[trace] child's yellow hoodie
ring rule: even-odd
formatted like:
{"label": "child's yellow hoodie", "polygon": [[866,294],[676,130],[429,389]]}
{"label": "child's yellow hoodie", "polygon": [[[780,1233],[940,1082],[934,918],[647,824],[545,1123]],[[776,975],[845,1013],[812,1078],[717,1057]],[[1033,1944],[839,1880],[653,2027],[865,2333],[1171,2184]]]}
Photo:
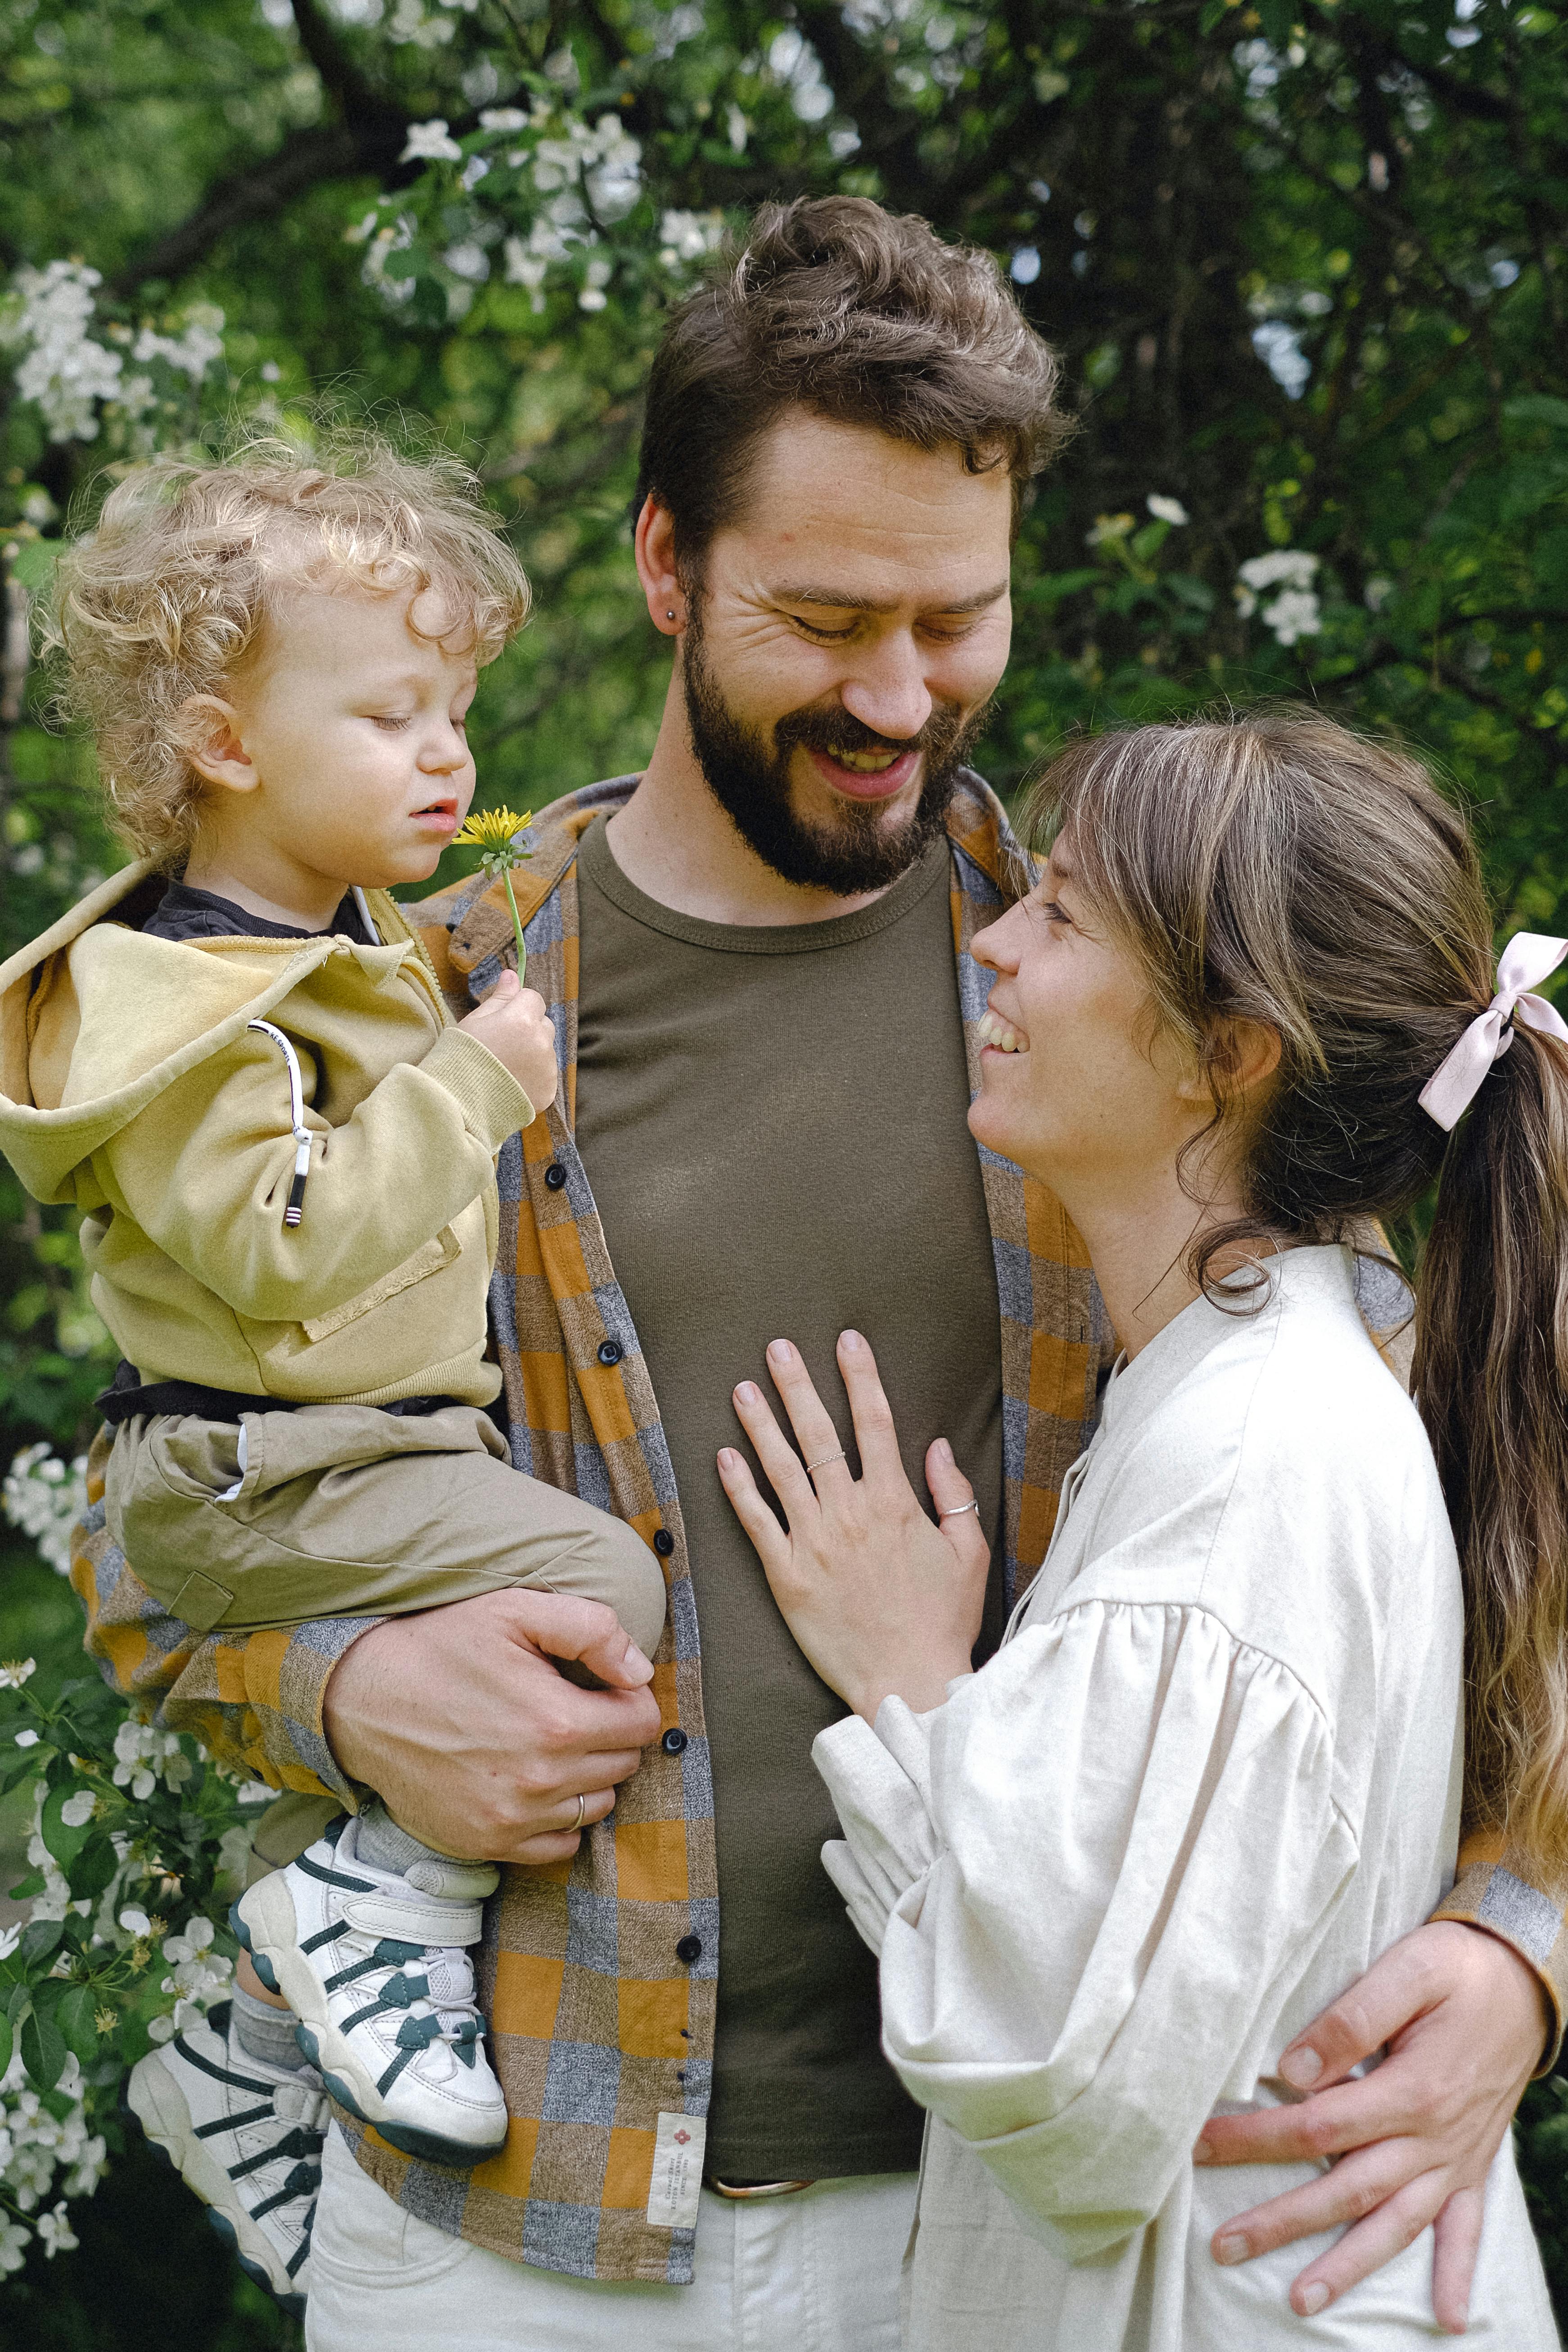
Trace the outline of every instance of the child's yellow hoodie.
{"label": "child's yellow hoodie", "polygon": [[[365,894],[378,946],[337,938],[164,940],[137,930],[163,891],[163,878],[138,864],[118,874],[0,969],[0,1147],[37,1199],[79,1204],[95,1307],[142,1381],[172,1381],[289,1401],[383,1403],[418,1394],[486,1404],[500,1391],[500,1371],[485,1360],[487,1289],[499,1236],[494,1154],[534,1113],[524,1092],[488,1048],[454,1024],[427,958],[387,896]],[[296,1067],[302,1111],[297,1135],[291,1096]],[[302,1200],[295,1171],[309,1160]]]}

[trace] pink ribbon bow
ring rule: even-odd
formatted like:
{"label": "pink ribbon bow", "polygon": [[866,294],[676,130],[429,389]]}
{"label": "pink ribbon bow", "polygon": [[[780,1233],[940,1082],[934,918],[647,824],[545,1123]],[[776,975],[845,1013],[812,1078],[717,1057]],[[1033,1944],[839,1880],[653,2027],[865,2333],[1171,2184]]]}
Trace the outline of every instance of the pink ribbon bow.
{"label": "pink ribbon bow", "polygon": [[1548,1001],[1527,992],[1542,982],[1568,956],[1568,940],[1521,932],[1515,935],[1503,952],[1497,972],[1498,990],[1488,1010],[1468,1026],[1420,1094],[1419,1104],[1445,1131],[1451,1131],[1476,1095],[1494,1063],[1512,1045],[1514,1020],[1568,1043],[1568,1026]]}

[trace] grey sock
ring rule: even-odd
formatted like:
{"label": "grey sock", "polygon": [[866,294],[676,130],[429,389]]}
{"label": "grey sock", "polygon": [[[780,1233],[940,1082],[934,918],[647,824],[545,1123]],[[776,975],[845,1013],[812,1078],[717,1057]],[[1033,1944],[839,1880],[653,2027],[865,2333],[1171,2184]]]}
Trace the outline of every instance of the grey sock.
{"label": "grey sock", "polygon": [[234,2032],[241,2049],[251,2057],[284,2071],[300,2071],[308,2063],[295,2038],[296,2021],[292,2010],[273,2007],[236,1984],[231,1996]]}
{"label": "grey sock", "polygon": [[422,1861],[446,1859],[398,1826],[379,1801],[371,1801],[362,1810],[357,1819],[356,1849],[359,1856],[374,1867],[405,1876],[412,1865]]}

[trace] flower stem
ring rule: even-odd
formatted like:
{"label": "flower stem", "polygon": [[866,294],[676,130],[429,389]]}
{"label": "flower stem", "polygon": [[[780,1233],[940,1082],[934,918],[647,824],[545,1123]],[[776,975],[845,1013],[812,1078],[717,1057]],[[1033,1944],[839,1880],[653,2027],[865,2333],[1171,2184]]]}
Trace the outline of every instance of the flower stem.
{"label": "flower stem", "polygon": [[521,985],[525,976],[527,954],[522,928],[512,887],[510,867],[503,870],[503,878],[513,920],[518,950],[518,976]]}

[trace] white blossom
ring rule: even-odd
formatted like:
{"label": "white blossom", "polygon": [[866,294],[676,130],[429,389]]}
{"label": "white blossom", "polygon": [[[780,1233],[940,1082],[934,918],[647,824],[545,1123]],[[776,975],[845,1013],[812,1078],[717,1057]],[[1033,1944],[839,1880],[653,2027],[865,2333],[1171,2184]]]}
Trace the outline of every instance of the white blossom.
{"label": "white blossom", "polygon": [[515,107],[486,109],[479,115],[479,127],[485,131],[497,133],[521,131],[528,127],[530,120],[529,114]]}
{"label": "white blossom", "polygon": [[9,1661],[0,1664],[0,1688],[20,1689],[36,1670],[36,1660],[29,1658],[20,1661]]}
{"label": "white blossom", "polygon": [[1307,551],[1281,549],[1248,560],[1240,566],[1234,593],[1240,616],[1248,617],[1258,609],[1264,592],[1278,586],[1283,593],[1262,610],[1261,617],[1281,646],[1293,646],[1301,636],[1319,634],[1321,628],[1321,603],[1312,586],[1320,563],[1319,556]]}
{"label": "white blossom", "polygon": [[176,337],[161,334],[150,328],[141,330],[131,356],[139,364],[161,358],[176,370],[186,374],[195,387],[201,383],[209,366],[222,355],[224,312],[209,305],[191,314],[183,333]]}
{"label": "white blossom", "polygon": [[450,137],[447,120],[436,118],[424,122],[410,124],[406,142],[399,160],[403,162],[427,160],[459,161],[462,157],[462,151],[457,141]]}
{"label": "white blossom", "polygon": [[31,2232],[8,2215],[0,2214],[0,2273],[10,2273],[23,2267],[26,2259],[25,2249],[31,2240]]}
{"label": "white blossom", "polygon": [[40,407],[52,441],[92,440],[100,429],[95,403],[116,396],[124,358],[93,339],[95,289],[102,280],[100,272],[70,260],[55,260],[40,270],[26,266],[17,270],[13,282],[16,309],[0,330],[0,340],[26,352],[15,375],[18,394]]}
{"label": "white blossom", "polygon": [[176,1790],[189,1778],[193,1769],[175,1735],[132,1718],[121,1723],[115,1734],[113,1783],[120,1787],[129,1786],[132,1800],[141,1803],[153,1794],[160,1777],[169,1790]]}
{"label": "white blossom", "polygon": [[1146,499],[1146,507],[1151,515],[1174,527],[1185,526],[1191,521],[1187,511],[1177,499],[1161,494],[1150,494]]}
{"label": "white blossom", "polygon": [[489,274],[489,262],[483,247],[477,240],[468,239],[453,245],[446,249],[443,257],[447,267],[458,278],[471,284],[484,283]]}
{"label": "white blossom", "polygon": [[52,2260],[56,2252],[75,2250],[80,2242],[70,2229],[65,2202],[62,2199],[49,2212],[39,2215],[37,2232],[44,2244],[47,2257]]}
{"label": "white blossom", "polygon": [[1294,645],[1300,636],[1321,633],[1321,606],[1318,595],[1308,590],[1289,589],[1281,593],[1272,604],[1263,607],[1261,616],[1279,645],[1288,647]]}
{"label": "white blossom", "polygon": [[47,1442],[41,1441],[19,1452],[13,1459],[0,1493],[6,1519],[32,1540],[45,1561],[61,1576],[68,1573],[70,1562],[69,1531],[86,1509],[86,1455],[78,1456],[68,1465],[54,1454]]}
{"label": "white blossom", "polygon": [[668,209],[663,213],[659,233],[661,263],[668,269],[699,259],[718,249],[722,241],[725,225],[723,213],[716,209],[701,214],[689,211]]}
{"label": "white blossom", "polygon": [[29,1727],[15,1733],[15,1745],[26,1749],[38,1744],[40,1736],[37,1730]]}
{"label": "white blossom", "polygon": [[1381,613],[1396,592],[1396,581],[1385,575],[1376,575],[1368,579],[1363,589],[1363,600],[1368,609],[1374,614]]}
{"label": "white blossom", "polygon": [[586,264],[584,287],[579,297],[579,307],[585,311],[595,311],[605,308],[607,297],[604,289],[613,275],[613,263],[596,256]]}

